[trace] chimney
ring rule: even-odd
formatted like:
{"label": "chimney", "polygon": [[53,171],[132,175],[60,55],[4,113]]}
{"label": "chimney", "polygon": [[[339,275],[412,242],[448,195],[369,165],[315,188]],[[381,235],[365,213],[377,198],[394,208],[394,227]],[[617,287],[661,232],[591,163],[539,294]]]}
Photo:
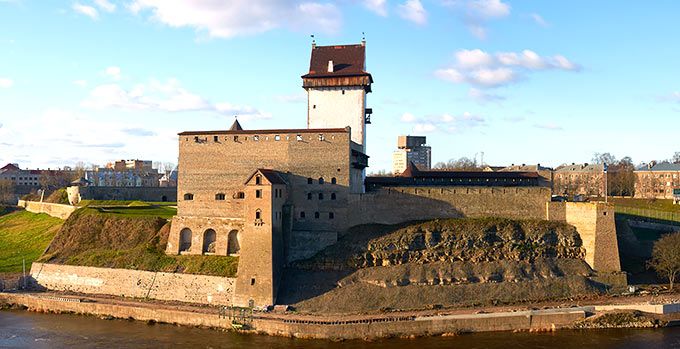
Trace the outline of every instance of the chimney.
{"label": "chimney", "polygon": [[364,39],[361,43],[361,46],[365,46],[366,45],[366,41]]}
{"label": "chimney", "polygon": [[333,62],[332,60],[329,60],[328,65],[328,72],[332,72],[334,71],[334,67]]}
{"label": "chimney", "polygon": [[315,49],[316,48],[316,44],[314,43],[312,43],[312,49]]}

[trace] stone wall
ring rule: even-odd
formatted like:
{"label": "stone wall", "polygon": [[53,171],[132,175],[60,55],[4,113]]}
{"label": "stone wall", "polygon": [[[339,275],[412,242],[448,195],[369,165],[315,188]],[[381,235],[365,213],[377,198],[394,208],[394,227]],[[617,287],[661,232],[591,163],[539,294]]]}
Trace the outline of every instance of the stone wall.
{"label": "stone wall", "polygon": [[[216,243],[214,255],[238,255],[243,241],[243,235],[242,233],[244,220],[240,218],[196,217],[183,217],[175,216],[173,219],[166,249],[166,253],[170,255],[185,254],[199,255],[204,253],[203,249],[206,232],[211,229],[216,232]],[[189,249],[183,250],[182,241],[181,242],[183,231],[190,239],[191,243]],[[235,233],[235,238],[229,238]]]}
{"label": "stone wall", "polygon": [[171,202],[177,202],[177,187],[104,187],[88,186],[84,187],[74,186],[67,188],[68,197],[71,204],[76,204],[82,200],[110,200],[133,201]]}
{"label": "stone wall", "polygon": [[45,213],[53,217],[54,217],[66,220],[78,207],[67,205],[51,203],[28,201],[23,200],[19,200],[17,205],[24,208],[28,211],[34,213]]}
{"label": "stone wall", "polygon": [[550,188],[536,187],[434,187],[403,187],[385,188],[359,195],[351,195],[349,202],[349,215],[352,225],[375,223],[394,224],[414,220],[423,220],[439,218],[484,217],[498,217],[520,219],[545,219],[546,213],[546,203],[551,201]]}
{"label": "stone wall", "polygon": [[621,271],[619,256],[613,205],[601,203],[553,202],[547,203],[546,219],[565,222],[576,227],[581,237],[586,253],[586,262],[594,269],[600,271]]}
{"label": "stone wall", "polygon": [[207,304],[231,305],[233,290],[235,278],[174,273],[153,272],[123,269],[100,268],[37,263],[33,263],[31,270],[31,276],[36,287],[59,291],[69,291],[82,293],[111,295],[133,297],[146,297],[155,299]]}

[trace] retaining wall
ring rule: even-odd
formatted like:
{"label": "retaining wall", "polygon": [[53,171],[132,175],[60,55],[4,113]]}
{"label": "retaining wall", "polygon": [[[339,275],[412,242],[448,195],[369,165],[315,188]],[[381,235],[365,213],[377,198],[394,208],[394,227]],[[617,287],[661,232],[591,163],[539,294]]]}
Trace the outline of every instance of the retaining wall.
{"label": "retaining wall", "polygon": [[133,297],[145,297],[155,299],[207,304],[226,305],[231,305],[234,284],[235,278],[175,273],[152,272],[126,269],[101,268],[38,263],[33,263],[31,270],[32,283],[39,288],[58,291],[70,291],[82,293],[111,295]]}
{"label": "retaining wall", "polygon": [[45,213],[53,217],[54,217],[66,220],[78,207],[73,206],[69,205],[50,203],[19,200],[17,205],[24,208],[28,211],[34,213]]}

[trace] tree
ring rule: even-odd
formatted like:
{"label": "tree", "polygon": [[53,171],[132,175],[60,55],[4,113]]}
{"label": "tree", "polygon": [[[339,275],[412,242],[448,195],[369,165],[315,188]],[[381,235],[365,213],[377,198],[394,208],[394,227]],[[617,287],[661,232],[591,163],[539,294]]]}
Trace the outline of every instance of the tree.
{"label": "tree", "polygon": [[680,152],[675,152],[673,156],[672,161],[674,163],[680,163]]}
{"label": "tree", "polygon": [[593,163],[598,164],[604,164],[611,165],[619,162],[615,159],[615,156],[607,152],[605,153],[594,153],[592,160]]}
{"label": "tree", "polygon": [[672,290],[677,275],[680,270],[680,232],[670,234],[666,235],[660,239],[655,243],[653,248],[652,259],[648,262],[648,266],[654,269],[660,276],[669,278],[669,290]]}
{"label": "tree", "polygon": [[7,203],[14,204],[16,203],[15,198],[15,190],[14,183],[6,179],[0,178],[0,203]]}
{"label": "tree", "polygon": [[477,165],[475,161],[466,157],[462,157],[458,159],[449,159],[446,163],[442,162],[438,162],[434,165],[434,169],[443,170],[478,170],[480,169]]}

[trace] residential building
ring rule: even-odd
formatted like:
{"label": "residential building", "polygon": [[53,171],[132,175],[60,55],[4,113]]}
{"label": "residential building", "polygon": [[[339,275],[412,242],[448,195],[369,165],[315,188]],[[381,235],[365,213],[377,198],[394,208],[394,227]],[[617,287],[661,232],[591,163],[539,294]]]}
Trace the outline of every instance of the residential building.
{"label": "residential building", "polygon": [[648,164],[644,164],[635,168],[634,172],[635,176],[635,197],[648,198],[673,199],[673,189],[680,189],[680,163],[661,163],[651,162]]}
{"label": "residential building", "polygon": [[580,195],[601,197],[605,195],[606,189],[605,165],[601,164],[576,164],[572,163],[572,165],[558,167],[554,172],[552,184],[553,190],[553,194],[560,195],[569,195],[573,196]]}
{"label": "residential building", "polygon": [[[505,172],[534,172],[538,173],[539,177],[539,182],[541,186],[546,186],[551,187],[552,183],[554,170],[552,168],[541,166],[540,164],[532,165],[523,164],[519,165],[511,164],[511,165],[498,170],[496,171]],[[486,167],[489,168],[489,166]]]}
{"label": "residential building", "polygon": [[431,169],[431,147],[426,144],[426,136],[398,136],[398,150],[393,152],[393,173],[397,175],[405,171],[411,162],[416,165],[420,170],[426,171]]}

